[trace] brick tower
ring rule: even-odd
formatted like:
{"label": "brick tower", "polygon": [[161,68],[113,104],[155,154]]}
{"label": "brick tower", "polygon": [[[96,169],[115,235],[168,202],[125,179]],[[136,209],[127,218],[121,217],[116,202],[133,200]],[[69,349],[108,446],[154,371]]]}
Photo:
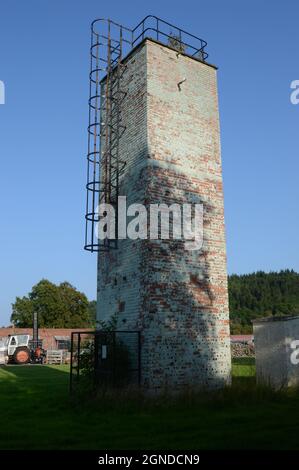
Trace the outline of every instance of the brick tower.
{"label": "brick tower", "polygon": [[[105,320],[117,315],[117,329],[141,330],[141,378],[143,387],[155,391],[166,389],[177,390],[187,387],[218,387],[229,383],[231,366],[223,198],[216,68],[205,61],[202,55],[192,56],[186,52],[184,47],[174,47],[173,42],[144,37],[122,60],[121,88],[126,91],[121,104],[121,120],[125,130],[119,140],[119,154],[125,164],[119,175],[118,195],[127,197],[127,204],[170,204],[199,203],[203,205],[203,247],[199,250],[186,250],[183,240],[120,239],[117,249],[102,251],[98,253],[98,298],[97,321]],[[104,91],[105,82],[104,78],[101,86]]]}

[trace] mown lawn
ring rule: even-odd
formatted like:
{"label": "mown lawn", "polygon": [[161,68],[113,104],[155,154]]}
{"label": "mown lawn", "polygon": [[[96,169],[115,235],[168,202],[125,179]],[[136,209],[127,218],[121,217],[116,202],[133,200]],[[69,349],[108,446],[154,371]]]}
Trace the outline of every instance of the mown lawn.
{"label": "mown lawn", "polygon": [[254,367],[250,361],[239,361],[233,364],[233,388],[214,393],[191,395],[172,399],[166,398],[146,400],[139,396],[103,397],[91,402],[89,400],[72,402],[68,394],[68,368],[63,366],[12,366],[0,368],[0,449],[9,449],[175,449],[299,449],[299,391],[275,392],[255,386]]}

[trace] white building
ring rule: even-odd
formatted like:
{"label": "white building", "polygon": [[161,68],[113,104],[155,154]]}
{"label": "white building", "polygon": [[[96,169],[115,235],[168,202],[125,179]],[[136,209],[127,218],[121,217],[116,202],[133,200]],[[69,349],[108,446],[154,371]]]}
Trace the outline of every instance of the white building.
{"label": "white building", "polygon": [[269,384],[276,388],[292,386],[299,386],[299,316],[286,316],[284,317],[272,317],[255,320],[253,326],[256,361],[256,370],[257,382]]}

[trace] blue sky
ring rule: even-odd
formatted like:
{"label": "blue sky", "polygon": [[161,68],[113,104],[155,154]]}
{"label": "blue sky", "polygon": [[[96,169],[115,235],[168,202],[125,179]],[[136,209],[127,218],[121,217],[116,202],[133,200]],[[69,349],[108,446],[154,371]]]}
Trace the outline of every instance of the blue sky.
{"label": "blue sky", "polygon": [[298,215],[299,185],[298,141],[299,107],[290,104],[290,82],[299,78],[298,31],[299,4],[296,0],[274,1],[251,0],[167,1],[136,2],[132,0],[107,2],[88,0],[11,0],[0,4],[0,78],[6,86],[6,105],[0,105],[0,214],[0,325],[7,324],[15,297],[27,294],[32,285],[44,277],[56,282],[67,280],[86,293],[90,299],[95,298],[96,280],[96,256],[83,251],[87,136],[86,128],[88,119],[89,25],[95,17],[108,17],[127,26],[135,26],[146,14],[154,14],[207,40],[211,62],[219,66],[219,90],[228,264],[229,272],[245,273],[257,270],[299,269],[298,241],[299,225]]}

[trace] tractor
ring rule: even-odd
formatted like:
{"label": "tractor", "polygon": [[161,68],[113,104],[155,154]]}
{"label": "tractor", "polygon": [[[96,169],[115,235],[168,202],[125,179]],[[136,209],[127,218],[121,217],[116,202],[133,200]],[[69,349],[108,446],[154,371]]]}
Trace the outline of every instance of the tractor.
{"label": "tractor", "polygon": [[4,342],[0,343],[0,356],[4,357],[4,362],[7,363],[23,364],[32,363],[43,363],[44,351],[40,348],[34,348],[29,344],[31,343],[29,335],[12,335],[6,338]]}

